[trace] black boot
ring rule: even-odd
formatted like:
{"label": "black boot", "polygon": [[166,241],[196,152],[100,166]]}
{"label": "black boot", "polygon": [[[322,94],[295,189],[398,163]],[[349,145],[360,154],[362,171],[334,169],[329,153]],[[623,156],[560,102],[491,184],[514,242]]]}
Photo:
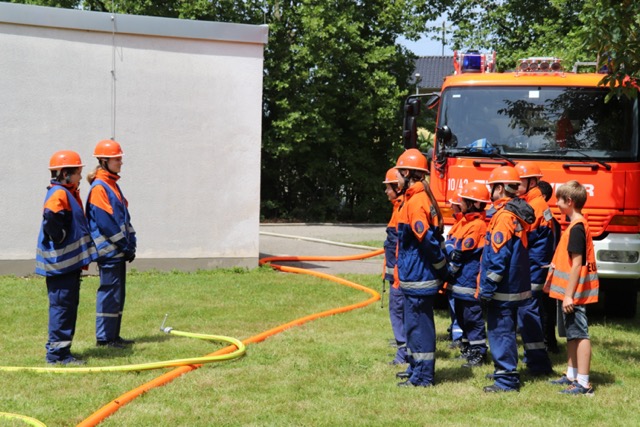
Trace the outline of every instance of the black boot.
{"label": "black boot", "polygon": [[473,368],[483,366],[486,362],[486,354],[483,354],[478,351],[470,351],[469,356],[467,359],[467,363],[463,364],[462,367],[467,368]]}

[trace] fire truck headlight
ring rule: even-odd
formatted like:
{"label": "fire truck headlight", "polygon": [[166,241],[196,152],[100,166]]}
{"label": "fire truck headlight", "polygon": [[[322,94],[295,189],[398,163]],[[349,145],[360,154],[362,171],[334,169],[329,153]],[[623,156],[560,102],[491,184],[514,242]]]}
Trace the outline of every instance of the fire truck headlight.
{"label": "fire truck headlight", "polygon": [[597,260],[606,262],[629,263],[636,263],[639,258],[639,253],[636,251],[628,251],[606,250],[600,250],[597,254]]}

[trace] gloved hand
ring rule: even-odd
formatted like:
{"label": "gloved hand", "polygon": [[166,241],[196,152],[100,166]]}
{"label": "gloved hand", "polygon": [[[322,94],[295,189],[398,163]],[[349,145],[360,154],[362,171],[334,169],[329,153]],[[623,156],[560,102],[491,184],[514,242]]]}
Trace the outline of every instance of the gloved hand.
{"label": "gloved hand", "polygon": [[450,255],[450,258],[452,262],[460,264],[463,260],[463,255],[461,251],[459,250],[453,250]]}
{"label": "gloved hand", "polygon": [[131,263],[135,258],[135,252],[125,252],[124,255],[124,260],[127,262]]}

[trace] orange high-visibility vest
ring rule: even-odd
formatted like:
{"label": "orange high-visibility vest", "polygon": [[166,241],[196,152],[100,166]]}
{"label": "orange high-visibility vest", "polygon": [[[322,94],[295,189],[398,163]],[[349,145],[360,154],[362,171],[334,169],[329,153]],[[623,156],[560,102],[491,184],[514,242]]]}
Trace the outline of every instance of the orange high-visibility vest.
{"label": "orange high-visibility vest", "polygon": [[579,279],[574,294],[574,304],[580,305],[598,302],[599,282],[596,265],[594,248],[588,224],[584,217],[571,223],[562,235],[552,261],[552,268],[546,283],[550,283],[549,293],[550,297],[561,300],[564,298],[572,265],[568,250],[568,244],[571,229],[578,223],[582,223],[584,227],[586,236],[586,264],[581,266]]}

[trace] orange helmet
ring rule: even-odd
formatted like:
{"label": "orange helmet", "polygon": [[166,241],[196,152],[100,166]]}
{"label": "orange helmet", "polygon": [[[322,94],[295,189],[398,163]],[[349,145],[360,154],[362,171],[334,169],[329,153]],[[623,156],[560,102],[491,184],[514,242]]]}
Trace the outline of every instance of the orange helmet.
{"label": "orange helmet", "polygon": [[525,178],[536,177],[540,178],[543,176],[540,169],[536,163],[529,161],[522,161],[517,163],[515,167],[519,174],[519,178]]}
{"label": "orange helmet", "polygon": [[521,184],[519,173],[514,167],[509,166],[501,166],[494,169],[491,173],[488,180],[488,184]]}
{"label": "orange helmet", "polygon": [[68,150],[62,150],[54,153],[50,159],[49,166],[49,170],[59,170],[65,168],[74,168],[86,166],[82,162],[80,156],[77,152]]}
{"label": "orange helmet", "polygon": [[458,205],[458,206],[462,204],[462,201],[460,196],[459,195],[454,197],[450,199],[449,198],[449,203],[453,205]]}
{"label": "orange helmet", "polygon": [[397,170],[394,168],[390,168],[386,173],[385,179],[382,184],[389,184],[398,183]]}
{"label": "orange helmet", "polygon": [[479,202],[490,203],[490,195],[486,185],[475,182],[468,182],[461,190],[458,194],[459,197]]}
{"label": "orange helmet", "polygon": [[399,157],[397,161],[396,168],[399,169],[410,169],[428,172],[427,163],[427,159],[418,149],[412,148],[403,152]]}
{"label": "orange helmet", "polygon": [[109,158],[120,157],[124,155],[124,154],[119,143],[113,140],[102,140],[98,142],[94,150],[93,156],[99,158]]}

